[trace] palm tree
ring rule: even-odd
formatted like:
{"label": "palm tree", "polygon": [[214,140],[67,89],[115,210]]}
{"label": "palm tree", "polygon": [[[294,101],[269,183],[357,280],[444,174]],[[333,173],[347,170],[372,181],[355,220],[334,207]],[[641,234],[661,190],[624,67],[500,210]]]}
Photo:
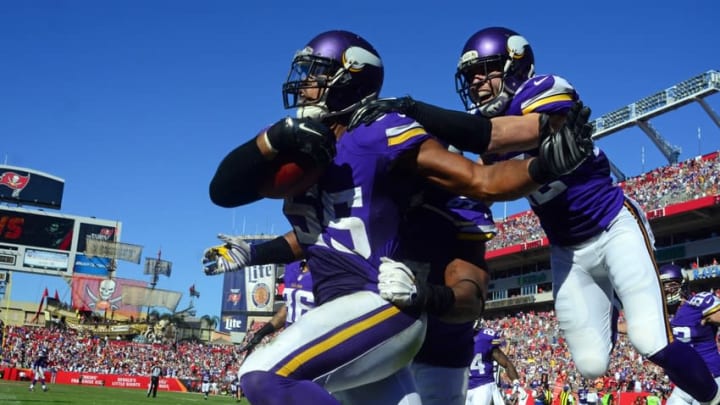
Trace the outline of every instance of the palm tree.
{"label": "palm tree", "polygon": [[203,331],[207,330],[207,341],[211,340],[212,331],[215,331],[218,324],[219,324],[220,320],[218,316],[212,316],[205,314],[200,319],[201,331],[201,335],[204,335]]}

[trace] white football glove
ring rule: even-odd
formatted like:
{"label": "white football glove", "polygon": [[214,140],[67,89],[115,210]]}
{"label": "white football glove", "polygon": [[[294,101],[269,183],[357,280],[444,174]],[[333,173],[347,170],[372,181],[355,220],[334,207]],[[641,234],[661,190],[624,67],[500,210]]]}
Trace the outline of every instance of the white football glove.
{"label": "white football glove", "polygon": [[202,261],[205,275],[215,275],[224,273],[237,271],[249,265],[251,261],[251,250],[250,245],[241,238],[222,234],[218,234],[218,238],[226,243],[222,245],[211,247],[205,250]]}
{"label": "white football glove", "polygon": [[402,308],[412,306],[415,302],[418,293],[414,275],[411,269],[401,262],[398,262],[386,257],[382,257],[379,269],[378,284],[379,293],[382,298]]}
{"label": "white football glove", "polygon": [[519,380],[515,379],[514,381],[513,379],[513,392],[516,393],[519,400],[523,401],[527,399],[528,395],[526,391],[522,385],[520,384]]}

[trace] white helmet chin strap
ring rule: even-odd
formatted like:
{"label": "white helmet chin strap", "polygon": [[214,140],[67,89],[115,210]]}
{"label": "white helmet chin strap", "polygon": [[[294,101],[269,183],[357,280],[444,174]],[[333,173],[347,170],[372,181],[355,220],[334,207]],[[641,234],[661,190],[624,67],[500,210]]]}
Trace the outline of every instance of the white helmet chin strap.
{"label": "white helmet chin strap", "polygon": [[495,117],[499,115],[505,111],[510,102],[512,97],[503,89],[500,94],[491,100],[476,108],[484,116],[490,118]]}
{"label": "white helmet chin strap", "polygon": [[305,118],[312,119],[318,121],[320,121],[328,117],[331,117],[346,114],[355,110],[360,106],[366,103],[370,100],[373,100],[377,98],[377,93],[372,93],[361,100],[347,107],[340,111],[330,112],[324,101],[311,105],[298,107],[296,111],[296,117],[300,119]]}
{"label": "white helmet chin strap", "polygon": [[328,116],[329,112],[326,106],[323,104],[319,105],[318,104],[312,105],[298,107],[296,111],[296,117],[300,119],[305,118],[314,120],[319,121]]}

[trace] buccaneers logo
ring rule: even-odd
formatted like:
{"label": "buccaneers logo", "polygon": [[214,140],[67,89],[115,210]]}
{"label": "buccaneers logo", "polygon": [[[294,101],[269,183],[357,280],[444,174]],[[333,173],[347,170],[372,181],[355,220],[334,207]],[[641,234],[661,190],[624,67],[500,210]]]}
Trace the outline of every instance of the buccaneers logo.
{"label": "buccaneers logo", "polygon": [[0,184],[8,187],[13,189],[12,197],[17,198],[19,197],[21,191],[26,187],[30,180],[30,174],[23,176],[13,172],[3,172],[0,176]]}
{"label": "buccaneers logo", "polygon": [[227,301],[232,303],[234,305],[232,306],[237,306],[239,303],[241,299],[242,295],[240,291],[240,289],[230,289],[228,296]]}

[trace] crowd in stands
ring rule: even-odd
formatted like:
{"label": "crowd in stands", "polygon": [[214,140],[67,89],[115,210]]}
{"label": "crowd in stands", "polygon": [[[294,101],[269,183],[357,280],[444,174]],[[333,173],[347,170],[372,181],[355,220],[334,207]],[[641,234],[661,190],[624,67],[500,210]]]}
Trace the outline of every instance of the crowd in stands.
{"label": "crowd in stands", "polygon": [[[3,343],[0,355],[0,369],[8,367],[29,368],[43,344],[50,351],[50,371],[67,371],[130,375],[148,375],[154,361],[161,362],[166,376],[197,381],[202,370],[208,369],[218,382],[227,383],[232,379],[245,355],[237,351],[238,346],[183,342],[168,344],[146,344],[98,337],[87,331],[83,332],[59,327],[51,323],[49,327],[27,326],[4,326],[3,331]],[[583,383],[602,391],[608,390],[657,392],[666,397],[673,388],[661,369],[645,359],[636,352],[625,335],[620,335],[613,353],[609,371],[605,376],[594,381],[584,381],[577,372],[559,329],[553,311],[543,312],[526,311],[484,320],[486,326],[502,331],[504,343],[503,349],[515,365],[526,387],[531,388],[540,381],[542,374],[547,373],[550,381],[560,385],[569,384],[576,390]],[[656,209],[675,203],[717,194],[720,181],[720,153],[714,153],[703,157],[656,169],[641,176],[629,179],[621,184],[626,193],[640,203],[646,211]],[[543,238],[544,234],[536,217],[530,210],[510,217],[499,223],[499,235],[488,244],[490,250]]]}
{"label": "crowd in stands", "polygon": [[[526,388],[531,389],[538,386],[543,372],[548,374],[551,385],[561,386],[568,384],[575,391],[583,385],[594,388],[599,392],[615,391],[636,392],[656,392],[665,397],[671,392],[672,386],[662,369],[645,359],[635,351],[626,335],[620,334],[613,352],[609,369],[605,376],[592,381],[585,381],[577,371],[561,334],[553,311],[543,312],[528,311],[485,320],[485,326],[502,332],[503,344],[502,349],[514,364]],[[506,388],[510,388],[506,377]]]}
{"label": "crowd in stands", "polygon": [[[50,350],[50,371],[68,371],[128,375],[148,375],[154,360],[160,360],[166,376],[196,381],[204,368],[208,369],[220,385],[226,385],[233,377],[244,355],[237,353],[237,346],[182,342],[174,344],[144,344],[100,338],[65,328],[28,326],[19,327],[6,326],[5,331],[5,340],[0,357],[0,369],[7,367],[29,368],[43,344]],[[485,326],[502,331],[503,350],[514,363],[524,385],[529,389],[539,384],[542,373],[547,373],[550,381],[557,385],[570,384],[575,391],[584,383],[603,391],[631,391],[659,392],[661,396],[668,395],[672,387],[662,370],[638,354],[634,349],[625,335],[620,335],[613,353],[609,371],[604,377],[593,381],[584,381],[576,370],[566,345],[560,333],[553,311],[543,312],[526,311],[484,320]]]}
{"label": "crowd in stands", "polygon": [[[720,152],[715,152],[710,154],[674,164],[661,167],[639,176],[628,179],[620,184],[627,195],[637,201],[646,212],[677,203],[691,200],[711,195],[718,195],[720,180]],[[488,243],[488,250],[494,250],[534,240],[543,239],[545,235],[536,216],[528,210],[497,222],[499,232],[497,236]]]}
{"label": "crowd in stands", "polygon": [[214,345],[190,342],[181,342],[170,344],[145,344],[105,338],[67,328],[52,326],[48,327],[30,326],[7,326],[4,330],[4,342],[0,356],[0,369],[8,367],[29,368],[43,345],[49,350],[50,371],[62,371],[125,375],[149,375],[153,362],[158,360],[163,368],[163,375],[193,381],[198,379],[202,371],[206,369],[213,375],[215,381],[226,383],[230,381],[237,369],[239,359],[234,345]]}

